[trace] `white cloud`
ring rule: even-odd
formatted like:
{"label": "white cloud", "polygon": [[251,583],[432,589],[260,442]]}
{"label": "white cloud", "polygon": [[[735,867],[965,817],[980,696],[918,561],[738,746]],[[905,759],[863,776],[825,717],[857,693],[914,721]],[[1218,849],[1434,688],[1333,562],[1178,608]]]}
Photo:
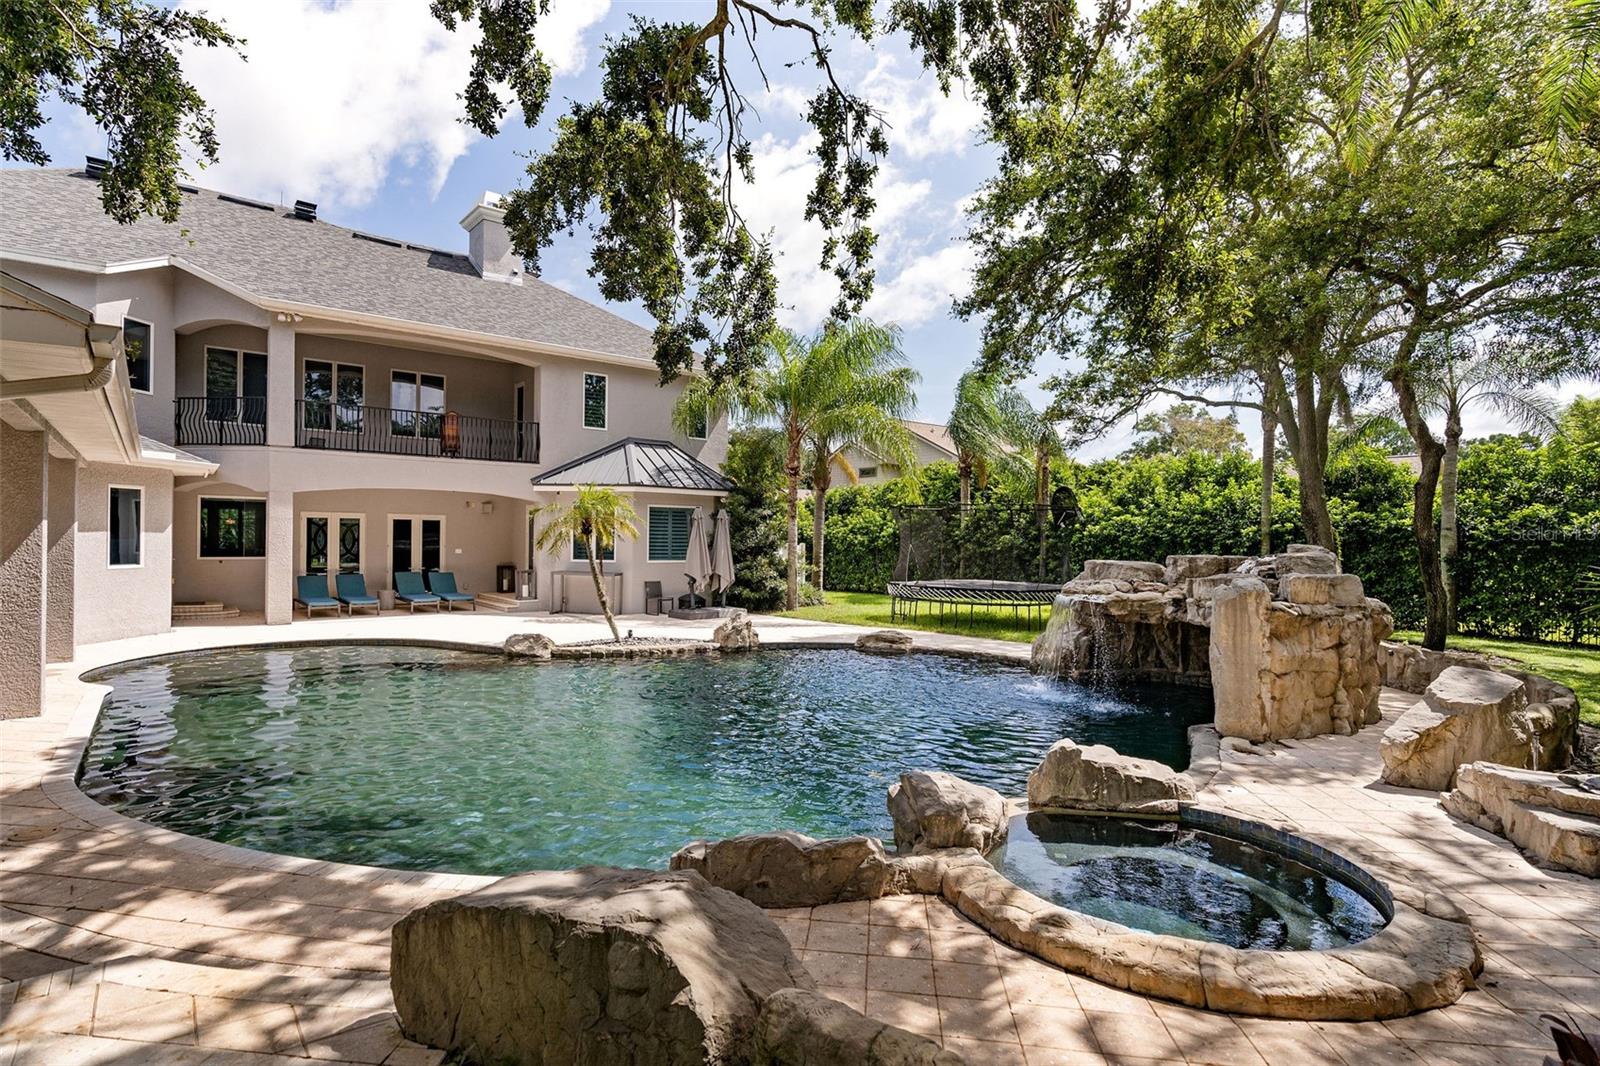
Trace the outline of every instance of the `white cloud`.
{"label": "white cloud", "polygon": [[[185,70],[215,114],[222,161],[195,177],[202,182],[269,199],[311,199],[325,206],[357,207],[369,203],[390,178],[396,164],[426,168],[433,194],[441,187],[452,166],[480,136],[461,123],[462,107],[458,95],[465,86],[476,27],[447,31],[428,14],[427,5],[357,2],[328,5],[312,0],[267,4],[254,0],[203,0],[204,9],[246,40],[247,63],[225,50],[193,49],[184,57]],[[574,0],[556,6],[539,35],[548,59],[557,75],[579,71],[585,63],[584,31],[605,15],[609,3]]]}
{"label": "white cloud", "polygon": [[880,270],[880,280],[865,308],[866,315],[879,321],[894,322],[909,330],[947,314],[953,299],[967,293],[976,263],[976,252],[969,243],[963,241],[911,259],[891,278]]}
{"label": "white cloud", "polygon": [[969,146],[976,143],[984,120],[983,109],[977,100],[969,96],[963,84],[955,81],[948,96],[943,93],[936,79],[925,71],[909,77],[896,73],[900,63],[892,56],[879,56],[870,71],[860,81],[860,94],[881,111],[889,129],[890,151],[918,160],[941,154],[963,155]]}
{"label": "white cloud", "polygon": [[[757,235],[771,232],[779,284],[780,322],[793,328],[810,329],[820,324],[837,297],[837,281],[830,272],[819,269],[824,233],[818,224],[804,219],[805,203],[818,171],[813,154],[816,135],[808,134],[795,141],[780,141],[767,134],[754,145],[755,186],[740,186],[736,198],[747,226]],[[929,198],[932,187],[928,180],[911,180],[886,163],[874,183],[876,206],[870,222],[880,235],[875,257],[880,281],[887,276],[886,266],[891,260],[918,208]]]}

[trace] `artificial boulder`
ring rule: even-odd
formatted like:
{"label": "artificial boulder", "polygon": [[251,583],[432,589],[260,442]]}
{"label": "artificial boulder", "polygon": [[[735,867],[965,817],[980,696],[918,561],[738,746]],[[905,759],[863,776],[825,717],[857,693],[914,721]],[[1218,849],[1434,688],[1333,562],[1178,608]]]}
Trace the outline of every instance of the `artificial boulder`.
{"label": "artificial boulder", "polygon": [[1161,583],[1165,581],[1166,567],[1157,563],[1141,561],[1091,559],[1085,562],[1083,571],[1076,580],[1085,581],[1123,581],[1131,583],[1146,582]]}
{"label": "artificial boulder", "polygon": [[508,656],[538,660],[550,660],[557,645],[550,638],[540,633],[521,633],[508,636],[503,643],[503,653]]}
{"label": "artificial boulder", "polygon": [[855,648],[860,651],[884,654],[900,654],[912,652],[913,640],[911,634],[896,630],[879,630],[859,636],[855,643]]}
{"label": "artificial boulder", "polygon": [[1385,732],[1380,748],[1383,761],[1382,781],[1400,787],[1442,791],[1454,785],[1457,769],[1461,764],[1482,761],[1535,769],[1546,768],[1551,756],[1542,750],[1540,739],[1547,732],[1554,733],[1556,724],[1544,709],[1529,715],[1525,685],[1520,679],[1498,671],[1453,665],[1443,670],[1425,690],[1423,699],[1401,715]]}
{"label": "artificial boulder", "polygon": [[1454,791],[1445,795],[1441,805],[1454,816],[1507,839],[1538,860],[1593,878],[1600,878],[1600,795],[1579,789],[1556,774],[1479,762],[1458,767]]}
{"label": "artificial boulder", "polygon": [[943,1049],[930,1039],[865,1016],[845,1004],[818,992],[792,988],[775,994],[764,1005],[759,1018],[755,1062],[762,1066],[823,1066],[829,1064],[856,1066],[958,1066],[969,1061],[956,1051]]}
{"label": "artificial boulder", "polygon": [[1004,838],[1007,826],[1005,799],[996,791],[944,772],[913,771],[901,774],[899,782],[889,787],[887,799],[897,848],[903,852],[918,852],[936,849],[972,847],[984,853]]}
{"label": "artificial boulder", "polygon": [[480,1062],[590,1066],[630,1064],[733,1064],[751,1061],[758,1013],[764,1000],[785,987],[815,988],[813,981],[779,929],[756,905],[708,883],[696,873],[587,867],[515,875],[463,896],[437,901],[406,915],[391,931],[391,987],[402,1030],[410,1038]]}
{"label": "artificial boulder", "polygon": [[721,651],[730,651],[753,650],[759,646],[759,639],[753,623],[746,614],[741,613],[727,619],[717,626],[712,637],[713,642]]}
{"label": "artificial boulder", "polygon": [[1056,808],[1085,811],[1111,811],[1152,814],[1174,814],[1195,800],[1194,786],[1186,776],[1157,761],[1124,756],[1105,744],[1081,746],[1067,738],[1054,744],[1028,778],[1027,798],[1031,809]]}
{"label": "artificial boulder", "polygon": [[877,898],[892,890],[896,871],[879,839],[864,837],[819,840],[791,831],[737,836],[714,842],[696,841],[679,850],[669,860],[672,870],[695,870],[713,884],[764,907],[808,907],[860,899]]}

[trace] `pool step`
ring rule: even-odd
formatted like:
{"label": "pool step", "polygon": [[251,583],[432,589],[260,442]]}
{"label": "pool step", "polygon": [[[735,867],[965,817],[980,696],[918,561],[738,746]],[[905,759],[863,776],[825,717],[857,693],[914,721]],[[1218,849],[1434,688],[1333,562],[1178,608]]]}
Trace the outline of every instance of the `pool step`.
{"label": "pool step", "polygon": [[241,614],[240,610],[215,601],[174,603],[172,607],[172,618],[173,622],[186,621],[204,621],[235,618]]}
{"label": "pool step", "polygon": [[515,614],[531,614],[541,611],[538,600],[520,600],[509,594],[481,592],[475,595],[478,606],[485,609],[502,613]]}

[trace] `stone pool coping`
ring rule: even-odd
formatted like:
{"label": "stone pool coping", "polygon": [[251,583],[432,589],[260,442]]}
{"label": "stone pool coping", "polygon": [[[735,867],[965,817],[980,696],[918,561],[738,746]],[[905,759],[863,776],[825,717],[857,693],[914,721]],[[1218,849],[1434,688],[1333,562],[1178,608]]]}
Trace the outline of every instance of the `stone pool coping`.
{"label": "stone pool coping", "polygon": [[[431,890],[467,891],[494,883],[501,875],[409,870],[320,859],[242,847],[163,828],[120,813],[96,801],[81,790],[77,779],[85,748],[113,687],[96,679],[108,672],[145,663],[201,656],[220,651],[321,647],[336,644],[425,647],[502,655],[504,637],[520,630],[481,640],[450,640],[431,636],[379,635],[307,633],[276,637],[270,629],[264,639],[239,640],[234,629],[221,627],[203,631],[210,638],[130,655],[115,654],[124,641],[79,649],[84,661],[74,661],[72,672],[59,682],[76,701],[48,768],[41,774],[40,787],[45,796],[73,817],[129,840],[243,868],[265,872],[332,877],[342,881],[413,886]],[[913,632],[912,652],[1029,665],[1031,646],[1013,642],[921,632]],[[861,629],[853,626],[843,634],[767,631],[761,635],[761,648],[853,650]],[[561,644],[589,644],[593,638],[587,635]],[[574,655],[561,660],[592,661],[594,657]]]}

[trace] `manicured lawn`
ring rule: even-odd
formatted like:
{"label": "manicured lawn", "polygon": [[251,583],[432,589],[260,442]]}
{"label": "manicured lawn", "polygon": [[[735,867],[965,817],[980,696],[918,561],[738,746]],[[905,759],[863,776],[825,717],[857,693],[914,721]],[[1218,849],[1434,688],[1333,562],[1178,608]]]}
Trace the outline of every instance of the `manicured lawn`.
{"label": "manicured lawn", "polygon": [[925,606],[918,620],[890,619],[890,599],[886,594],[830,591],[825,594],[827,603],[816,606],[804,607],[792,612],[777,612],[786,616],[825,622],[886,628],[890,627],[977,636],[1020,642],[1030,642],[1042,631],[1012,617],[1012,612],[986,612],[980,609],[972,616],[963,608],[958,619],[948,607],[942,624],[936,611],[930,615]]}
{"label": "manicured lawn", "polygon": [[[1448,647],[1497,655],[1526,663],[1533,671],[1543,674],[1569,687],[1578,695],[1582,720],[1588,724],[1600,727],[1600,648],[1535,643],[1501,639],[1461,636],[1450,638]],[[1419,643],[1422,634],[1414,632],[1397,632],[1394,638]]]}

